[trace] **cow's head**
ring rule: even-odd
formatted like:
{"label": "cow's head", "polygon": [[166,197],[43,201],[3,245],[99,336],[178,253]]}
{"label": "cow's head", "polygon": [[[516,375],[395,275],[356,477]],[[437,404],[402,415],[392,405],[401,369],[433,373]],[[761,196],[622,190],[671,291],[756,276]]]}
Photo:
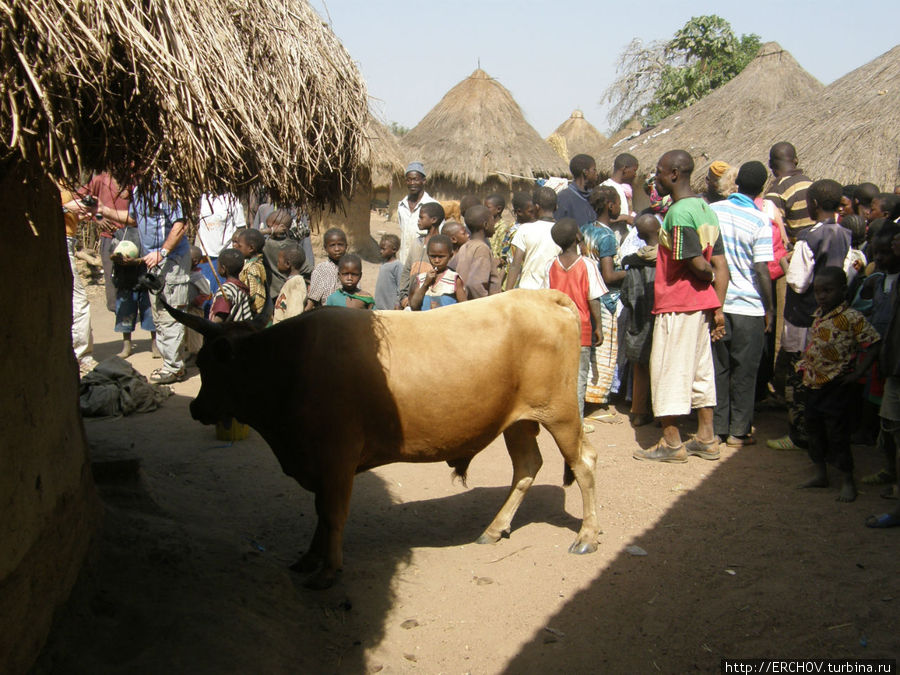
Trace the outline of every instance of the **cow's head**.
{"label": "cow's head", "polygon": [[235,361],[237,343],[248,334],[258,332],[266,325],[268,317],[261,316],[251,321],[228,323],[218,323],[175,309],[162,300],[169,313],[179,322],[201,334],[204,338],[203,346],[197,356],[196,362],[201,374],[201,389],[190,405],[192,417],[204,424],[213,424],[235,417],[237,412],[236,401],[232,393],[241,386],[242,370]]}

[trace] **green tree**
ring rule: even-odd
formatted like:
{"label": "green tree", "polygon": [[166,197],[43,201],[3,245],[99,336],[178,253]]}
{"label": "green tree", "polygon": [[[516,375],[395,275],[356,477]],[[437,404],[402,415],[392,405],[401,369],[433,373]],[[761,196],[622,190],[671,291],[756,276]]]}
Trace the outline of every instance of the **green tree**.
{"label": "green tree", "polygon": [[613,104],[609,117],[612,126],[619,127],[624,122],[636,117],[645,124],[653,124],[667,116],[695,102],[714,89],[724,84],[740,73],[759,51],[761,40],[759,36],[752,34],[736,37],[730,24],[724,19],[714,14],[691,18],[668,42],[653,42],[646,45],[638,39],[632,40],[619,59],[618,68],[619,76],[604,94],[604,101]]}
{"label": "green tree", "polygon": [[405,134],[409,132],[409,128],[402,125],[396,121],[392,121],[389,125],[389,129],[395,136],[400,137],[404,136]]}

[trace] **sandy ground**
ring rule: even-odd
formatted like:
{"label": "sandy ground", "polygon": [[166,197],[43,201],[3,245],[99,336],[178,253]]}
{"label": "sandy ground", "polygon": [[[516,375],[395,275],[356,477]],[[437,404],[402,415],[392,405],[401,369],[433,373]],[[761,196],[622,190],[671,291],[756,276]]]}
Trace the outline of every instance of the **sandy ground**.
{"label": "sandy ground", "polygon": [[[658,465],[632,460],[632,449],[653,444],[659,432],[655,426],[601,425],[586,439],[599,451],[598,496],[602,534],[598,553],[576,557],[565,552],[579,526],[581,507],[577,487],[562,488],[563,462],[546,432],[539,438],[545,464],[514,521],[511,538],[484,547],[473,543],[504,500],[512,470],[501,441],[496,441],[471,463],[468,488],[451,481],[447,465],[391,465],[358,476],[345,537],[345,570],[335,588],[310,592],[288,567],[305,548],[315,523],[312,496],[282,474],[272,453],[254,431],[247,440],[228,444],[189,417],[188,404],[201,385],[196,368],[158,412],[126,418],[85,421],[105,512],[104,524],[80,580],[37,665],[37,673],[375,673],[718,672],[720,658],[898,657],[900,641],[896,628],[900,588],[896,572],[899,531],[866,529],[863,518],[890,506],[868,487],[854,504],[836,504],[837,488],[809,491],[794,489],[810,468],[804,454],[768,450],[762,440],[784,434],[784,415],[770,412],[758,415],[758,446],[724,451],[718,463],[695,459],[684,465]],[[95,354],[101,359],[119,350],[111,319],[93,287]],[[150,359],[148,335],[138,332],[138,351],[129,361],[145,375],[160,363]],[[880,466],[874,448],[856,448],[860,475]],[[628,545],[640,546],[647,555],[630,555]],[[364,271],[374,288],[373,265]]]}

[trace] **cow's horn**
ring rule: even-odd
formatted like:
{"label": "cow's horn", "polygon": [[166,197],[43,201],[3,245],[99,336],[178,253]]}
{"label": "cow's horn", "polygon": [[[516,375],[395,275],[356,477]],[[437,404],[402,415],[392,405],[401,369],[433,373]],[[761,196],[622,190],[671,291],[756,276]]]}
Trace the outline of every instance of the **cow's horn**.
{"label": "cow's horn", "polygon": [[174,319],[207,338],[210,338],[221,334],[223,329],[221,325],[201,317],[184,312],[171,306],[166,302],[161,291],[158,296],[165,308]]}

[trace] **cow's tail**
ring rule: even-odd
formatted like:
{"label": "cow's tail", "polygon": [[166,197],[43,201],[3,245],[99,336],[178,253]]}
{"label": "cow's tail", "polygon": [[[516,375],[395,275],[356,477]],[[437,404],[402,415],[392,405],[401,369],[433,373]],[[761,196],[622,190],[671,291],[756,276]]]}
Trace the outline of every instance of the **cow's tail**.
{"label": "cow's tail", "polygon": [[575,476],[573,471],[569,465],[565,463],[564,468],[563,485],[568,486],[572,485],[575,479]]}

